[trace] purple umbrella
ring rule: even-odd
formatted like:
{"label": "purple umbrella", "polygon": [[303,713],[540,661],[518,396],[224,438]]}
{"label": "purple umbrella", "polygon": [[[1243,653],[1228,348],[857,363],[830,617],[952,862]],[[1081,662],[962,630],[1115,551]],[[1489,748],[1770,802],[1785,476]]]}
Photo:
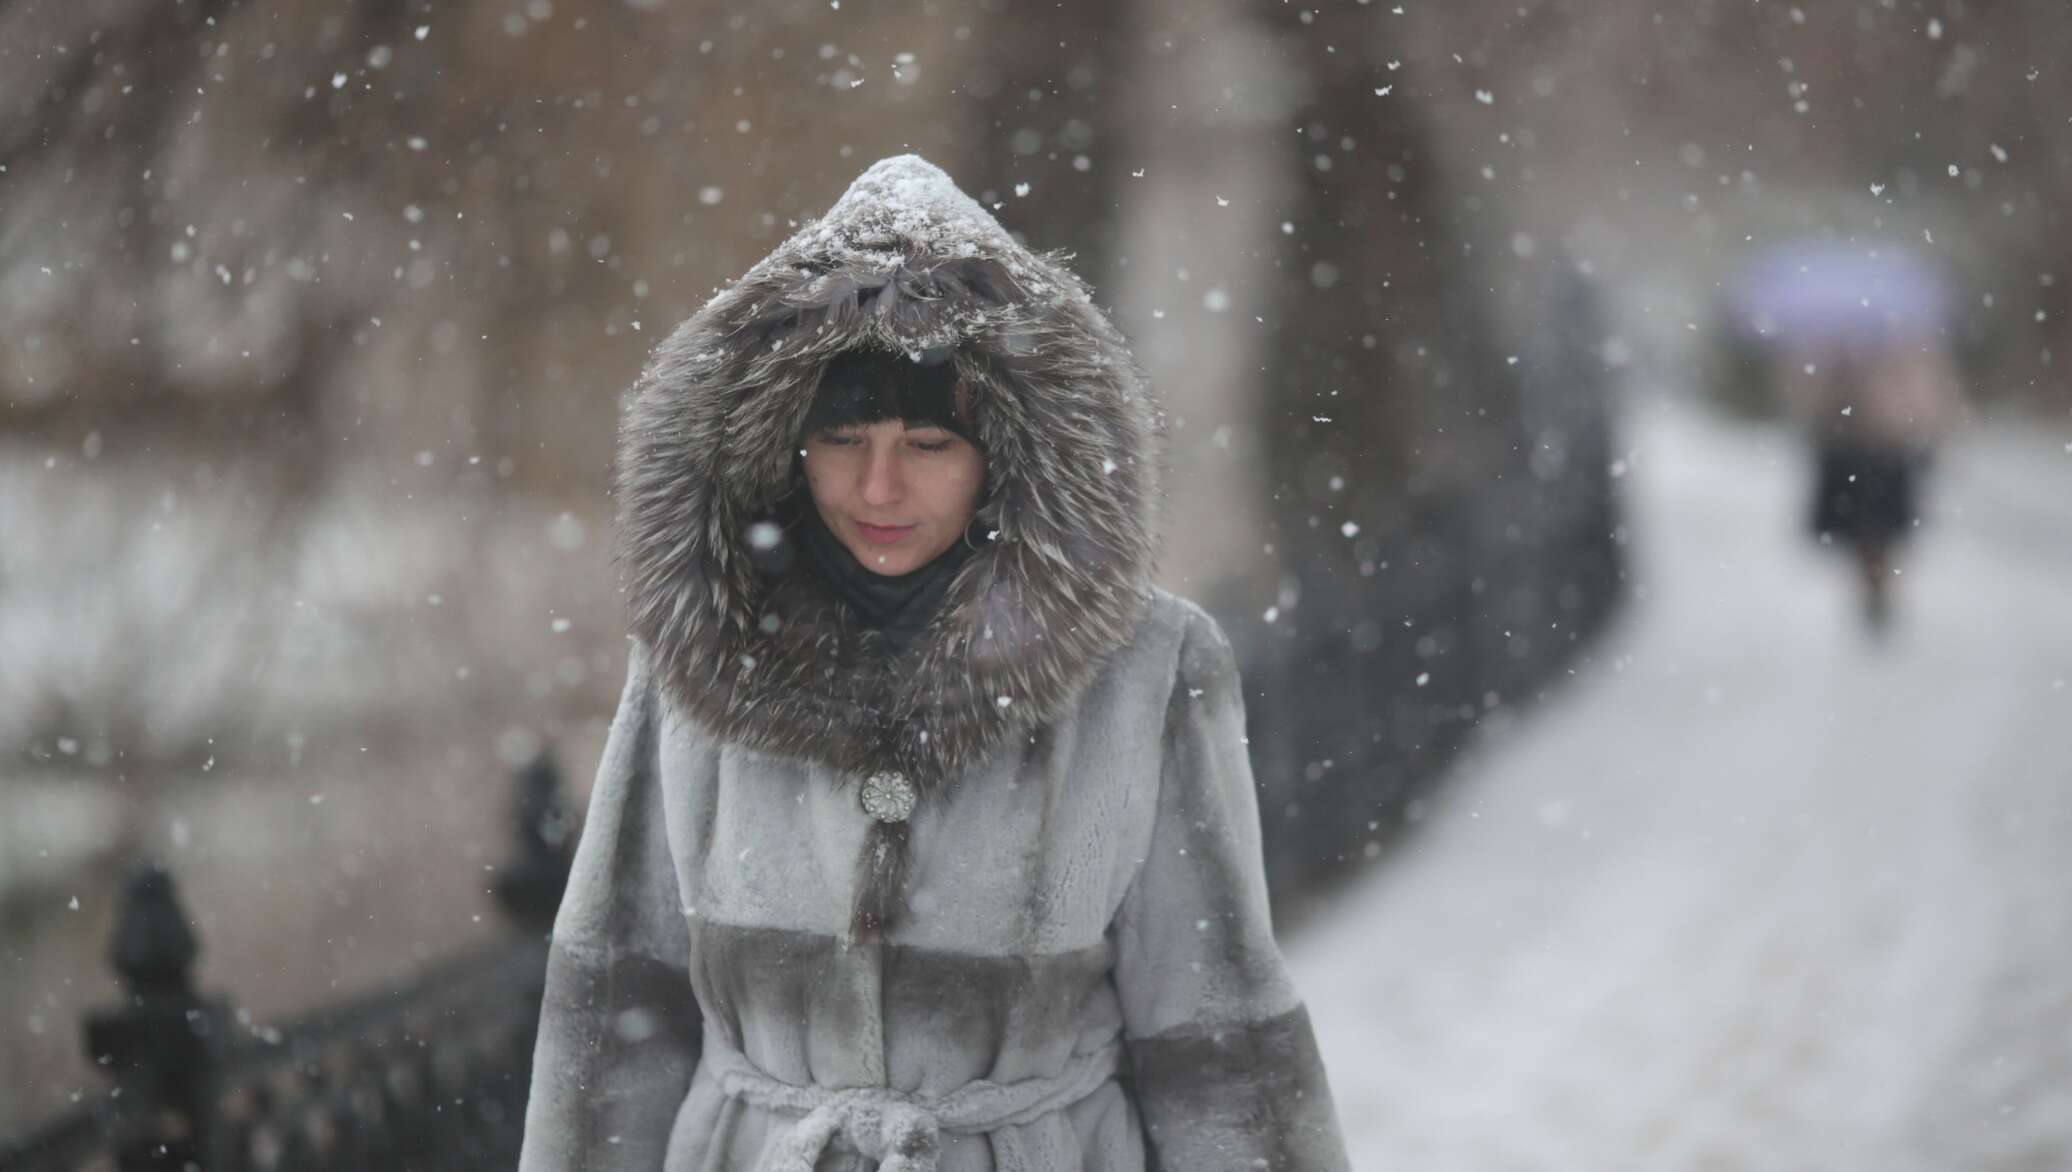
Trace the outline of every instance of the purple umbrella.
{"label": "purple umbrella", "polygon": [[1728,298],[1736,329],[1769,340],[1809,343],[1865,341],[1941,329],[1950,308],[1944,282],[1936,272],[1912,254],[1889,244],[1865,245],[1823,240],[1802,240],[1771,247],[1758,255],[1734,282]]}

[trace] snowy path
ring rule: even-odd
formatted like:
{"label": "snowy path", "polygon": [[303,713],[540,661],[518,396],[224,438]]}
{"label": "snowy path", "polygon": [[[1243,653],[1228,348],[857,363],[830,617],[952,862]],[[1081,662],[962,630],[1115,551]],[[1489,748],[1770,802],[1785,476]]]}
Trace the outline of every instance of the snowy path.
{"label": "snowy path", "polygon": [[2008,429],[1973,434],[1949,453],[1931,487],[1932,527],[1904,565],[1893,644],[1872,649],[1855,624],[1843,566],[1800,536],[1803,455],[1790,437],[1655,403],[1627,422],[1637,598],[1572,686],[1464,759],[1417,834],[1287,944],[1298,983],[1310,1003],[1357,1169],[1419,1172],[1630,1169],[2002,1172],[2072,1168],[2072,457],[2062,436]]}

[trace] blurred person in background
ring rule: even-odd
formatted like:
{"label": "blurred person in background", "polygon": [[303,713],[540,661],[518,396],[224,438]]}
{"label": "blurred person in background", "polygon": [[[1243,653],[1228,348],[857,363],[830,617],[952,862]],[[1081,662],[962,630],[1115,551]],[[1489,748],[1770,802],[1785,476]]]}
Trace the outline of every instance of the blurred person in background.
{"label": "blurred person in background", "polygon": [[658,348],[625,410],[619,466],[620,549],[635,634],[625,683],[554,935],[521,1163],[524,1172],[618,1169],[775,1170],[1345,1169],[1347,1161],[1311,1029],[1271,933],[1239,682],[1231,648],[1206,612],[1151,585],[1158,500],[1158,415],[1120,337],[1061,263],[1029,253],[934,166],[907,155],[871,167],[830,211],[721,293]]}
{"label": "blurred person in background", "polygon": [[1863,617],[1872,632],[1882,634],[1891,622],[1895,551],[1921,522],[1921,488],[1935,446],[1953,426],[1960,410],[1956,371],[1941,340],[1928,334],[1840,338],[1823,347],[1796,347],[1788,351],[1780,389],[1787,403],[1808,429],[1817,451],[1810,523],[1820,541],[1843,545],[1852,552],[1858,573]]}
{"label": "blurred person in background", "polygon": [[1847,549],[1856,568],[1863,620],[1874,635],[1883,635],[1891,626],[1896,552],[1920,524],[1922,487],[1935,448],[1958,423],[1964,406],[1945,328],[1945,292],[1940,278],[1902,250],[1812,242],[1783,245],[1752,265],[1739,290],[1745,320],[1769,345],[1773,386],[1782,405],[1807,434],[1815,452],[1810,528],[1819,541]]}

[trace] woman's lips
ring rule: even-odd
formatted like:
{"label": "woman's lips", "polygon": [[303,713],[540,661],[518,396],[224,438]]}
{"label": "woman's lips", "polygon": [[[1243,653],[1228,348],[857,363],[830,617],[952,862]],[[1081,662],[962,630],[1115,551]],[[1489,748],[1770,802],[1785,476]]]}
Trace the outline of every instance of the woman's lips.
{"label": "woman's lips", "polygon": [[882,526],[856,521],[855,526],[864,539],[874,544],[885,545],[896,543],[911,531],[915,526],[911,525],[897,526]]}

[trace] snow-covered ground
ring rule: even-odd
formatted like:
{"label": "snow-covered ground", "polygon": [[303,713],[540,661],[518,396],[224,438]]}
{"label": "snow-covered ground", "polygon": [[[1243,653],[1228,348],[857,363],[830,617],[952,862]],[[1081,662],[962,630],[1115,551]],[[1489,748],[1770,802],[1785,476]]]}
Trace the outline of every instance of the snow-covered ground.
{"label": "snow-covered ground", "polygon": [[1769,1169],[2005,1172],[2072,1168],[2072,444],[2072,436],[2010,426],[1977,429],[1950,449],[1930,486],[1932,521],[1902,567],[1893,640],[1873,647],[1855,620],[1844,566],[1802,536],[1806,457],[1789,433],[1716,421],[1692,407],[1647,400],[1625,426],[1636,599],[1570,686],[1467,755],[1414,836],[1287,943],[1318,1032],[1357,1169],[1453,1170]]}

